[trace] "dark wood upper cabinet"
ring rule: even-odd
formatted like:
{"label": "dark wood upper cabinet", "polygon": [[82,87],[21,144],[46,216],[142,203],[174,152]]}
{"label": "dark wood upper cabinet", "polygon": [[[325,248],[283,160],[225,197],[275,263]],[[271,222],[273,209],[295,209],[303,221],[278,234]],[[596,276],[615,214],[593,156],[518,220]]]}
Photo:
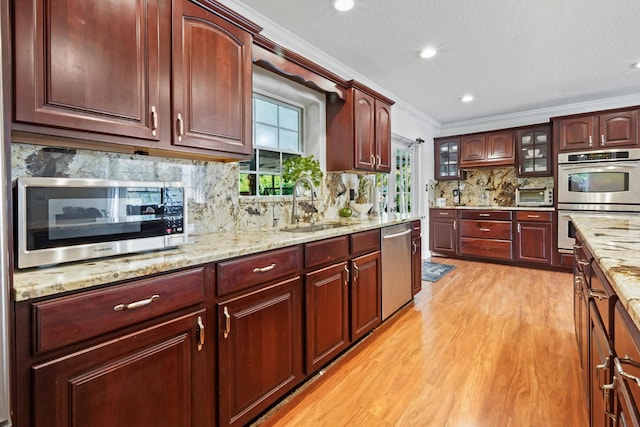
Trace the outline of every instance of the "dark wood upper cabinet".
{"label": "dark wood upper cabinet", "polygon": [[586,115],[557,118],[553,119],[554,133],[558,151],[575,151],[616,147],[631,147],[639,145],[638,108],[620,110],[610,110]]}
{"label": "dark wood upper cabinet", "polygon": [[391,168],[391,109],[392,101],[353,81],[349,81],[345,101],[337,100],[329,100],[327,104],[327,171],[352,171],[389,172]]}
{"label": "dark wood upper cabinet", "polygon": [[172,87],[173,127],[173,141],[174,145],[225,151],[241,154],[250,154],[252,149],[251,131],[252,79],[251,51],[252,35],[187,0],[174,2],[173,11]]}
{"label": "dark wood upper cabinet", "polygon": [[435,178],[437,181],[445,180],[452,180],[465,179],[466,177],[463,171],[460,170],[459,165],[460,138],[436,138],[434,141]]}
{"label": "dark wood upper cabinet", "polygon": [[65,138],[56,140],[43,139],[42,143],[69,147],[132,152],[140,150],[159,155],[215,158],[233,160],[246,158],[251,154],[252,62],[251,55],[252,37],[261,29],[218,3],[207,0],[124,0],[120,1],[74,0],[16,0],[14,17],[15,105],[14,130]]}
{"label": "dark wood upper cabinet", "polygon": [[552,157],[551,134],[549,124],[516,130],[516,151],[517,175],[520,177],[535,176],[552,176]]}
{"label": "dark wood upper cabinet", "polygon": [[514,131],[508,131],[506,132],[497,132],[482,134],[477,134],[462,136],[460,144],[460,167],[510,166],[515,164],[514,143]]}
{"label": "dark wood upper cabinet", "polygon": [[14,45],[15,61],[15,121],[20,122],[132,137],[158,141],[161,137],[158,126],[160,110],[159,43],[159,13],[157,0],[92,1],[82,0],[16,0],[15,5]]}

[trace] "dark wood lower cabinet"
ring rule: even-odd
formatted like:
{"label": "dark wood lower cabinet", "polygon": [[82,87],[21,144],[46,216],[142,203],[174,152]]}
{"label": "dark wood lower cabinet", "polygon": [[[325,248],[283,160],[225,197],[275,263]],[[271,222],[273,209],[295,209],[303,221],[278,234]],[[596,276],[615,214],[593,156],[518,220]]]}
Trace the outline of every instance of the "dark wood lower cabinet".
{"label": "dark wood lower cabinet", "polygon": [[594,302],[589,302],[590,320],[589,355],[589,406],[591,427],[611,427],[611,420],[607,414],[612,412],[611,400],[609,397],[610,392],[603,387],[612,383],[613,379],[612,372],[613,353],[600,315]]}
{"label": "dark wood lower cabinet", "polygon": [[206,352],[198,351],[197,332],[198,325],[207,323],[204,309],[137,332],[70,354],[32,366],[33,396],[33,426],[46,427],[89,426],[93,427],[130,426],[204,426],[207,422],[204,417],[206,405]]}
{"label": "dark wood lower cabinet", "polygon": [[307,274],[305,278],[305,302],[306,336],[305,347],[306,351],[305,370],[308,375],[314,372],[346,348],[350,342],[349,337],[349,271],[347,262],[344,262]]}
{"label": "dark wood lower cabinet", "polygon": [[412,237],[412,295],[414,296],[422,290],[422,252],[421,237]]}
{"label": "dark wood lower cabinet", "polygon": [[351,281],[351,340],[354,341],[358,339],[380,324],[382,319],[381,304],[381,261],[380,250],[373,253],[355,258],[351,261],[351,270],[352,274]]}
{"label": "dark wood lower cabinet", "polygon": [[303,377],[302,330],[302,279],[298,276],[241,296],[218,303],[218,337],[219,353],[218,364],[220,425],[244,425],[295,386]]}

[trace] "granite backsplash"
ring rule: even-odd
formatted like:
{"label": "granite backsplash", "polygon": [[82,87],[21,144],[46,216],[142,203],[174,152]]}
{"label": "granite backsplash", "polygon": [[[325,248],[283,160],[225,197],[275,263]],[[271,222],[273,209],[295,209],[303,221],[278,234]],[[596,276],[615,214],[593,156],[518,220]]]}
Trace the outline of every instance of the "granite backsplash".
{"label": "granite backsplash", "polygon": [[[227,163],[157,157],[75,149],[66,149],[28,144],[14,143],[11,148],[11,171],[12,181],[23,176],[89,178],[123,180],[151,180],[182,181],[187,187],[190,232],[196,234],[232,230],[238,228],[260,228],[287,225],[290,221],[292,201],[290,196],[261,197],[239,196],[239,167],[237,163]],[[350,188],[357,188],[357,175],[342,173],[325,173],[314,204],[318,212],[314,217],[318,220],[337,218],[339,209],[346,205]],[[304,211],[308,204],[302,202],[299,210]]]}
{"label": "granite backsplash", "polygon": [[[437,182],[433,187],[433,193],[429,200],[431,205],[435,205],[435,198],[441,197],[446,199],[446,206],[455,206],[453,190],[459,188],[460,199],[458,204],[469,206],[499,206],[510,207],[515,206],[515,193],[517,187],[554,187],[554,177],[541,177],[521,178],[516,176],[515,168],[495,168],[491,169],[482,169],[468,170],[466,180]],[[484,201],[482,196],[483,192],[487,194]]]}

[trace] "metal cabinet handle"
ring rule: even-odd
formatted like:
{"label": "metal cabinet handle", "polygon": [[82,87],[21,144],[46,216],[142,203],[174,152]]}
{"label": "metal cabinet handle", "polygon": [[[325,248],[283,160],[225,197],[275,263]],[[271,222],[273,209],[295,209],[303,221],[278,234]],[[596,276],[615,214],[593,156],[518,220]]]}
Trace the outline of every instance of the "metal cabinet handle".
{"label": "metal cabinet handle", "polygon": [[615,375],[611,384],[605,384],[600,387],[603,391],[603,397],[604,403],[603,407],[605,408],[604,411],[607,416],[614,421],[618,421],[616,415],[612,413],[608,410],[606,408],[610,407],[610,391],[615,390]]}
{"label": "metal cabinet handle", "polygon": [[151,127],[152,135],[156,137],[158,125],[158,116],[155,105],[154,107],[153,105],[151,108]]}
{"label": "metal cabinet handle", "polygon": [[600,364],[599,364],[595,366],[597,370],[599,370],[606,369],[608,365],[609,361],[609,356],[606,356],[605,359],[604,363]]}
{"label": "metal cabinet handle", "polygon": [[577,295],[581,295],[582,293],[582,287],[583,281],[581,276],[578,276],[574,277],[574,286],[575,294]]}
{"label": "metal cabinet handle", "polygon": [[457,230],[457,223],[455,222],[453,222],[453,229],[456,230]]}
{"label": "metal cabinet handle", "polygon": [[415,253],[413,254],[417,253],[417,245],[416,243],[412,241],[412,245],[413,249],[412,253]]}
{"label": "metal cabinet handle", "polygon": [[346,287],[347,285],[348,287],[348,283],[350,280],[350,272],[347,265],[345,265],[344,268],[345,274],[346,272],[346,278],[344,283]]}
{"label": "metal cabinet handle", "polygon": [[528,213],[527,218],[540,218],[540,215],[533,215],[529,214]]}
{"label": "metal cabinet handle", "polygon": [[488,228],[479,228],[480,231],[486,232],[490,232],[492,230]]}
{"label": "metal cabinet handle", "polygon": [[573,249],[582,249],[583,246],[582,245],[574,244],[573,247]]}
{"label": "metal cabinet handle", "polygon": [[639,388],[640,386],[640,378],[632,375],[624,371],[622,367],[622,363],[626,363],[630,364],[637,365],[637,363],[628,357],[626,357],[621,360],[617,358],[614,359],[615,368],[618,374],[636,383]]}
{"label": "metal cabinet handle", "polygon": [[579,261],[578,259],[578,264],[582,266],[589,266],[589,262],[585,260],[580,259]]}
{"label": "metal cabinet handle", "polygon": [[492,215],[488,213],[479,213],[479,216],[484,217],[489,217]]}
{"label": "metal cabinet handle", "polygon": [[180,113],[179,112],[177,116],[178,130],[178,141],[182,141],[182,137],[184,134],[184,122]]}
{"label": "metal cabinet handle", "polygon": [[160,295],[155,294],[149,298],[127,304],[119,304],[113,307],[113,311],[120,311],[129,310],[145,306],[160,298]]}
{"label": "metal cabinet handle", "polygon": [[226,305],[223,309],[223,313],[225,317],[225,322],[224,339],[228,338],[231,328],[231,319],[228,310],[227,306]]}
{"label": "metal cabinet handle", "polygon": [[606,144],[605,135],[603,134],[601,134],[601,145],[605,146],[604,145]]}
{"label": "metal cabinet handle", "polygon": [[517,225],[517,233],[521,233],[521,225],[519,222]]}
{"label": "metal cabinet handle", "polygon": [[521,175],[522,173],[522,168],[519,164],[518,169],[518,174]]}
{"label": "metal cabinet handle", "polygon": [[591,135],[589,137],[589,147],[592,147],[593,145],[593,139]]}
{"label": "metal cabinet handle", "polygon": [[371,163],[374,168],[376,163],[375,161],[375,157],[373,153],[370,156]]}
{"label": "metal cabinet handle", "polygon": [[377,163],[377,167],[378,169],[381,165],[381,157],[380,155],[376,155]]}
{"label": "metal cabinet handle", "polygon": [[277,266],[275,265],[277,264],[273,263],[271,265],[263,267],[257,267],[253,269],[253,272],[256,273],[260,273],[267,272],[272,270]]}
{"label": "metal cabinet handle", "polygon": [[448,216],[449,214],[449,212],[439,212],[439,215],[443,215]]}
{"label": "metal cabinet handle", "polygon": [[360,269],[358,267],[355,261],[352,264],[354,269],[353,280],[355,282],[356,282],[359,276]]}
{"label": "metal cabinet handle", "polygon": [[198,351],[201,351],[204,345],[205,341],[205,326],[202,320],[202,316],[198,316],[197,323],[197,328],[196,333],[198,345],[197,346]]}
{"label": "metal cabinet handle", "polygon": [[611,297],[604,292],[604,291],[597,289],[589,289],[588,293],[589,297],[596,298],[601,301],[603,300],[607,300]]}

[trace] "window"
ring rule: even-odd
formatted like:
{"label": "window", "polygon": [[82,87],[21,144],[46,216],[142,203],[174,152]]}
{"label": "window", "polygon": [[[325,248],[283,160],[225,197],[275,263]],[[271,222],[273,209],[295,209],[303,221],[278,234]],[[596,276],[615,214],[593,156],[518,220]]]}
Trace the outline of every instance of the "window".
{"label": "window", "polygon": [[265,196],[291,194],[291,190],[282,181],[282,164],[287,158],[304,155],[302,121],[304,112],[302,108],[254,92],[253,99],[253,106],[254,116],[253,123],[254,149],[252,159],[240,163],[240,195],[258,195]]}
{"label": "window", "polygon": [[381,212],[387,212],[410,213],[415,210],[413,194],[413,182],[415,175],[412,170],[414,149],[413,148],[413,142],[405,138],[393,134],[392,139],[393,162],[390,174],[377,174],[376,179],[376,184],[381,190]]}

